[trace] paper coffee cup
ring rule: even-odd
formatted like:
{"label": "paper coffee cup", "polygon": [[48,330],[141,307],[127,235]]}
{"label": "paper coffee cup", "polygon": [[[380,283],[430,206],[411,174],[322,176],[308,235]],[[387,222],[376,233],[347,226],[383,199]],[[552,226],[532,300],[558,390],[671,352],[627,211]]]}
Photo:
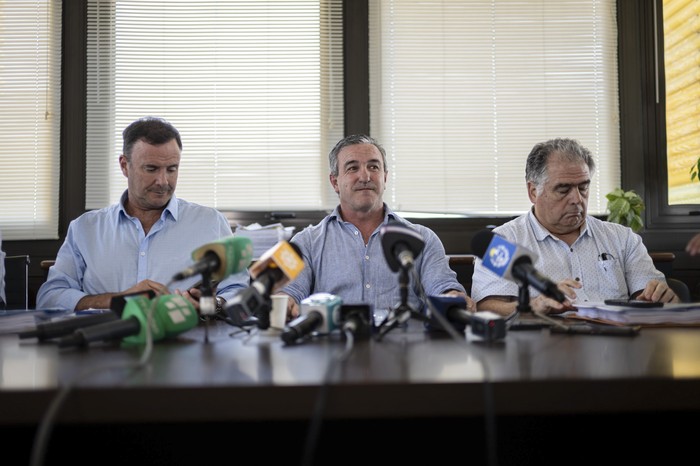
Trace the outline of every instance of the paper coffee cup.
{"label": "paper coffee cup", "polygon": [[272,295],[271,294],[272,306],[270,317],[270,324],[272,328],[283,329],[286,324],[287,311],[288,295],[284,294],[276,294]]}

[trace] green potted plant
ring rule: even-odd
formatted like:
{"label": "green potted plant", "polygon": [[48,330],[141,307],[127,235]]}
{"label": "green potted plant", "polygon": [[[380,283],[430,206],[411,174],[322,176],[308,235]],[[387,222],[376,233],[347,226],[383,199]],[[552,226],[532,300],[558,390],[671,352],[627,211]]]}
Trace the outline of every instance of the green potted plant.
{"label": "green potted plant", "polygon": [[691,165],[690,172],[690,178],[691,182],[696,181],[694,180],[700,181],[700,156],[697,161]]}
{"label": "green potted plant", "polygon": [[633,190],[624,191],[624,189],[618,188],[605,195],[608,200],[607,209],[609,213],[607,219],[608,221],[628,226],[635,232],[639,232],[644,226],[642,217],[642,213],[645,208],[644,202],[638,194]]}

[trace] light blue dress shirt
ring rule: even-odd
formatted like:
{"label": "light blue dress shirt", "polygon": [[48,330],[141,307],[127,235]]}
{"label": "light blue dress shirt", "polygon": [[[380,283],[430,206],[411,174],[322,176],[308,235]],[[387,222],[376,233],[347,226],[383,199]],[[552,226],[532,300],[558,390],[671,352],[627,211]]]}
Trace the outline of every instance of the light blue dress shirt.
{"label": "light blue dress shirt", "polygon": [[[643,243],[642,238],[628,227],[587,216],[585,226],[579,237],[571,246],[552,235],[541,225],[533,213],[530,211],[492,230],[518,246],[523,246],[538,255],[533,265],[541,273],[557,283],[565,279],[577,279],[584,287],[575,290],[577,297],[574,303],[588,301],[599,302],[605,299],[626,298],[635,292],[643,289],[651,279],[665,281],[665,275],[656,268]],[[471,293],[476,302],[490,296],[518,296],[518,284],[499,277],[483,266],[480,260],[475,260]],[[539,292],[530,286],[529,290],[531,298],[538,296]]]}
{"label": "light blue dress shirt", "polygon": [[5,269],[4,265],[5,253],[2,249],[2,236],[0,232],[0,299],[2,303],[6,303],[5,284]]}
{"label": "light blue dress shirt", "polygon": [[[64,242],[59,251],[54,265],[50,268],[46,282],[40,288],[37,295],[37,309],[53,308],[73,310],[81,298],[87,295],[122,292],[143,280],[150,279],[163,284],[169,284],[174,274],[194,264],[191,254],[199,246],[233,234],[229,224],[224,215],[216,209],[195,204],[173,196],[157,221],[146,235],[138,219],[127,214],[123,206],[127,194],[126,190],[119,203],[99,210],[87,212],[71,222]],[[226,278],[218,284],[217,295],[229,300],[239,291],[249,285],[249,275],[247,270]],[[186,290],[202,279],[200,274],[187,279],[171,283],[170,290]]]}
{"label": "light blue dress shirt", "polygon": [[[399,272],[392,271],[388,266],[381,243],[380,226],[371,235],[366,246],[359,230],[352,223],[343,221],[337,208],[316,225],[307,227],[292,238],[291,242],[299,246],[306,266],[296,278],[282,290],[299,302],[312,294],[324,292],[339,296],[345,304],[369,304],[375,310],[388,310],[394,308],[401,302],[399,282]],[[385,216],[383,224],[387,224],[390,219],[398,221],[419,233],[425,242],[424,248],[416,259],[414,267],[420,277],[426,296],[438,295],[450,290],[466,291],[458,281],[456,274],[450,267],[444,247],[436,234],[427,227],[411,223],[395,214],[385,204]],[[411,275],[408,297],[409,304],[416,311],[423,311],[423,303],[419,298],[419,290]]]}

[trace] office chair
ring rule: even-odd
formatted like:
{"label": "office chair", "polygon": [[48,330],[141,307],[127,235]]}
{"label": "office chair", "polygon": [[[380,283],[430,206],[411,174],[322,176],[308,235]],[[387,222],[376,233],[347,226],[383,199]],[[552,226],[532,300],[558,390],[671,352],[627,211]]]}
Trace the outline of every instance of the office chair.
{"label": "office chair", "polygon": [[16,255],[14,256],[6,256],[4,261],[5,271],[5,281],[6,309],[29,309],[28,282],[28,276],[30,260],[29,255]]}
{"label": "office chair", "polygon": [[680,280],[672,278],[666,278],[666,279],[669,286],[676,294],[679,298],[681,302],[686,303],[690,303],[692,300],[689,288],[686,283]]}

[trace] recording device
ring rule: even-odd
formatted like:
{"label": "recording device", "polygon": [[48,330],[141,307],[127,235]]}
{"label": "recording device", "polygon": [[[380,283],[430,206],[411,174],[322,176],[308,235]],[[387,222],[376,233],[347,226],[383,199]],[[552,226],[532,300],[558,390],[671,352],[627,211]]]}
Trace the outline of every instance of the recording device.
{"label": "recording device", "polygon": [[271,296],[272,292],[288,282],[296,278],[304,266],[300,250],[297,245],[285,241],[281,241],[262,255],[260,259],[253,266],[251,270],[255,269],[260,270],[251,286],[240,292],[227,302],[224,311],[228,318],[234,325],[242,327],[256,325],[263,330],[270,327]]}
{"label": "recording device", "polygon": [[212,280],[219,281],[233,274],[246,270],[252,261],[253,247],[250,238],[239,236],[228,236],[202,246],[191,252],[195,264],[175,274],[171,280],[176,281],[182,280],[199,274],[210,275]]}
{"label": "recording device", "polygon": [[[197,313],[193,305],[181,295],[162,295],[151,300],[143,296],[137,296],[129,299],[124,309],[121,320],[116,320],[78,329],[72,334],[59,339],[58,347],[85,346],[94,341],[107,341],[120,339],[127,344],[144,344],[147,339],[147,329],[150,329],[151,337],[154,342],[180,334],[195,327],[199,320]],[[148,316],[152,310],[150,326]]]}
{"label": "recording device", "polygon": [[421,252],[425,244],[423,239],[419,233],[404,225],[398,222],[392,221],[380,228],[381,243],[387,263],[392,271],[396,272],[402,269],[410,269],[413,265],[415,259]]}
{"label": "recording device", "polygon": [[609,305],[626,307],[641,308],[664,308],[664,303],[660,302],[656,302],[643,300],[633,299],[605,299],[603,304]]}
{"label": "recording device", "polygon": [[358,339],[366,339],[370,337],[372,328],[371,317],[371,310],[369,305],[365,304],[342,304],[340,310],[340,326],[343,332],[349,331]]}
{"label": "recording device", "polygon": [[471,318],[470,326],[472,335],[479,337],[485,341],[492,341],[504,338],[506,335],[506,330],[505,319],[499,315],[489,311],[481,311],[473,314]]}
{"label": "recording device", "polygon": [[561,303],[566,300],[565,295],[559,290],[554,282],[540,273],[534,268],[533,261],[537,259],[536,254],[525,248],[509,242],[501,236],[496,234],[489,230],[483,230],[476,233],[472,240],[472,251],[482,259],[482,265],[489,270],[499,276],[515,282],[523,286],[531,286],[544,295]]}
{"label": "recording device", "polygon": [[340,315],[342,304],[342,299],[338,296],[327,293],[315,293],[301,301],[300,306],[300,316],[287,324],[284,329],[281,335],[282,340],[287,344],[291,344],[310,335],[314,332],[319,333],[329,333],[336,329],[340,320]]}

